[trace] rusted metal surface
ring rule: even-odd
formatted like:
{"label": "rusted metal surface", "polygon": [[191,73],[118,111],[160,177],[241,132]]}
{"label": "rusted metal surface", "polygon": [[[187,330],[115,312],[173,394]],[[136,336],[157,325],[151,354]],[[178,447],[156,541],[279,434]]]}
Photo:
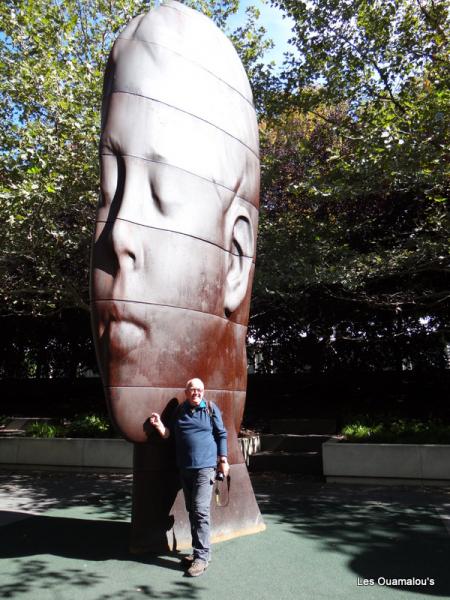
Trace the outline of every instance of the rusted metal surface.
{"label": "rusted metal surface", "polygon": [[[136,444],[133,522],[134,546],[157,545],[152,534],[172,515],[175,524],[168,529],[182,537],[186,515],[178,499],[169,446],[154,439],[147,419],[152,412],[160,412],[167,420],[173,407],[183,400],[186,380],[198,376],[205,382],[206,396],[220,407],[228,432],[232,477],[246,494],[231,494],[229,508],[223,508],[214,522],[213,539],[220,530],[249,531],[263,526],[237,440],[244,408],[247,376],[245,342],[254,267],[259,195],[258,129],[249,84],[241,63],[230,42],[209,19],[175,1],[169,1],[149,13],[133,19],[116,40],[105,73],[100,150],[101,188],[92,253],[91,280],[92,320],[96,350],[111,419],[126,438]],[[164,508],[164,516],[157,510],[150,526],[146,513],[157,505]]]}

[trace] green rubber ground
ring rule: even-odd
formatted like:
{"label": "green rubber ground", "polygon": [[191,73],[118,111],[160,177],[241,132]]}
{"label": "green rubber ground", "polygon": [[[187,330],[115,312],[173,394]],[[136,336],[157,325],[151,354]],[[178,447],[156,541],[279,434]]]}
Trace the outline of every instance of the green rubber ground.
{"label": "green rubber ground", "polygon": [[394,600],[428,598],[450,598],[450,490],[442,488],[344,486],[300,477],[265,474],[251,477],[267,527],[266,532],[214,545],[212,564],[203,576],[196,579],[184,577],[178,556],[132,557],[128,553],[131,476],[120,476],[40,472],[12,472],[0,471],[0,598],[44,600],[128,600],[142,598],[196,600],[361,599]]}

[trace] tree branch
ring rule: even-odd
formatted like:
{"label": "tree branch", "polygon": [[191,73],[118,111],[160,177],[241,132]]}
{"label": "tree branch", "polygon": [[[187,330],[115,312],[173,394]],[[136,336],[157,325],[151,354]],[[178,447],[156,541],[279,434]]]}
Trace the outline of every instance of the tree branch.
{"label": "tree branch", "polygon": [[427,21],[437,30],[446,43],[448,43],[448,39],[445,32],[437,21],[432,17],[427,9],[422,5],[421,0],[416,0],[416,4],[418,5],[420,10],[424,16],[426,20]]}

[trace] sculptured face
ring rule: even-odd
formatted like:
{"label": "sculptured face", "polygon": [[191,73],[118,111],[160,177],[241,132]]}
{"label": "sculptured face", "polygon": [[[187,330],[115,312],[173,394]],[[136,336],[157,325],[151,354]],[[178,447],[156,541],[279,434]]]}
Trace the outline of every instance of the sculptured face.
{"label": "sculptured face", "polygon": [[[163,358],[170,353],[188,353],[195,364],[197,354],[201,354],[205,335],[217,335],[214,331],[224,318],[224,282],[227,253],[223,247],[223,195],[232,193],[215,189],[214,184],[170,166],[178,152],[196,153],[195,139],[190,139],[168,121],[162,125],[157,114],[149,114],[148,103],[135,96],[118,94],[113,97],[102,138],[101,153],[101,197],[94,250],[92,295],[96,301],[100,352],[105,356],[106,378],[110,385],[159,385],[174,377],[167,372],[175,369]],[[157,161],[164,151],[164,165]],[[144,127],[147,135],[140,134]]]}
{"label": "sculptured face", "polygon": [[[92,255],[91,282],[92,316],[96,350],[111,416],[124,435],[132,441],[145,441],[143,424],[151,412],[162,412],[172,397],[183,401],[185,382],[197,374],[206,383],[209,397],[223,409],[229,427],[238,428],[242,414],[246,383],[245,341],[253,268],[259,177],[256,121],[243,68],[229,43],[212,24],[176,3],[169,9],[165,5],[133,20],[114,44],[105,78],[101,144],[101,188]],[[212,36],[209,43],[215,56],[198,52],[198,36],[206,31]],[[216,76],[212,69],[217,66],[221,74]],[[211,64],[201,64],[209,55]]]}
{"label": "sculptured face", "polygon": [[109,391],[112,416],[128,438],[136,438],[136,430],[142,431],[150,396],[145,389],[167,390],[164,396],[157,392],[157,402],[150,407],[160,411],[192,375],[197,373],[208,382],[208,388],[220,390],[242,389],[246,379],[245,326],[229,322],[225,312],[225,292],[230,253],[226,248],[224,207],[230,204],[234,193],[202,178],[172,166],[177,160],[177,154],[198,154],[201,161],[209,154],[214,157],[213,148],[196,147],[188,116],[182,129],[176,121],[162,120],[159,111],[152,112],[142,98],[126,94],[115,94],[112,98],[101,141],[101,195],[93,250],[91,291],[93,303],[94,335],[104,384]]}

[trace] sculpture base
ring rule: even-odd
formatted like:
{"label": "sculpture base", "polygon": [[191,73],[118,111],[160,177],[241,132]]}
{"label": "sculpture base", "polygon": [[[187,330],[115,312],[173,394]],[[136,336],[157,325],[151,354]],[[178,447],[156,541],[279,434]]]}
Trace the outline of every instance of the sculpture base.
{"label": "sculpture base", "polygon": [[[173,469],[147,469],[143,466],[147,449],[145,445],[135,444],[133,495],[130,550],[134,554],[149,553],[166,553],[191,548],[191,534],[189,520],[185,506],[183,493],[180,486],[178,472]],[[211,543],[222,542],[236,537],[258,533],[266,529],[255,498],[248,472],[245,463],[231,465],[229,489],[225,481],[218,484],[219,495],[215,495],[216,483],[214,487],[211,508]]]}

